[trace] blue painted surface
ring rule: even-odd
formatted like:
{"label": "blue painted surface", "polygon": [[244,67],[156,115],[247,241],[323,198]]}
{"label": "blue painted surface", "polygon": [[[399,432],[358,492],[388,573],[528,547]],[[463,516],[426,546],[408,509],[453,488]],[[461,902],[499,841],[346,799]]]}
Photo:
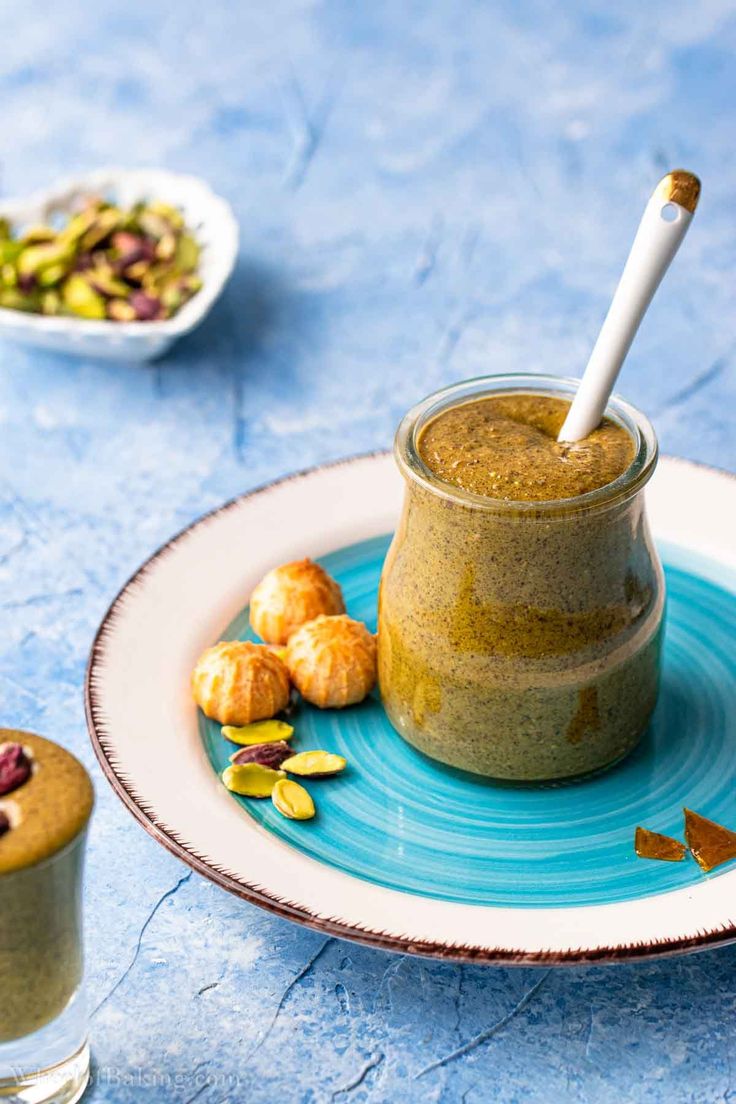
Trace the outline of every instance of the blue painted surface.
{"label": "blue painted surface", "polygon": [[90,639],[110,597],[150,550],[205,509],[242,490],[310,463],[388,444],[399,415],[432,387],[491,369],[581,371],[647,196],[660,174],[678,163],[702,173],[705,193],[692,230],[640,333],[622,377],[621,391],[653,417],[665,451],[736,468],[733,297],[736,263],[734,105],[736,18],[731,0],[545,4],[299,0],[155,4],[117,0],[8,3],[2,8],[2,190],[6,195],[45,185],[58,175],[107,163],[154,164],[204,174],[234,205],[242,225],[242,259],[227,294],[202,329],[153,368],[74,361],[3,345],[0,351],[0,687],[4,723],[38,729],[76,749],[93,770],[99,791],[87,890],[90,991],[97,1082],[90,1099],[118,1104],[136,1101],[310,1104],[357,1102],[715,1102],[735,1098],[736,948],[653,964],[559,972],[466,968],[396,957],[321,938],[237,901],[187,871],[137,827],[99,777],[87,743],[79,689]]}
{"label": "blue painted surface", "polygon": [[[439,899],[466,903],[530,908],[604,904],[635,899],[701,882],[703,876],[695,862],[646,862],[636,858],[632,845],[637,824],[683,839],[683,806],[688,806],[723,824],[736,821],[733,766],[736,755],[736,589],[724,589],[698,573],[703,564],[684,549],[671,549],[677,568],[664,558],[668,596],[662,691],[650,729],[636,751],[617,767],[597,777],[566,786],[529,788],[497,785],[465,773],[446,769],[414,750],[394,733],[376,693],[359,706],[345,711],[320,711],[302,702],[292,717],[295,751],[319,748],[344,756],[350,766],[336,779],[304,781],[317,806],[317,817],[308,823],[285,820],[269,801],[233,797],[260,824],[314,859],[377,884]],[[319,561],[341,584],[348,612],[375,631],[378,582],[389,539],[382,537],[333,552]],[[222,738],[221,726],[200,714],[200,730],[213,768],[221,774],[237,746]],[[259,639],[249,627],[247,607],[218,635],[218,639]],[[719,566],[711,563],[709,574],[718,576]]]}

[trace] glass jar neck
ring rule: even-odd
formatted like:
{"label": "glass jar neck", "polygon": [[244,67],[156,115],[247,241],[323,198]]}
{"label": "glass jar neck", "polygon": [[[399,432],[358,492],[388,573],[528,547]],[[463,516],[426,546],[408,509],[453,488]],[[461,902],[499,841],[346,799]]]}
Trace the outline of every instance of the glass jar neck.
{"label": "glass jar neck", "polygon": [[567,516],[608,509],[626,502],[640,491],[652,475],[658,455],[656,436],[649,420],[633,406],[617,396],[612,396],[603,415],[627,431],[634,442],[634,457],[624,472],[614,480],[597,489],[570,498],[547,500],[522,500],[496,499],[465,490],[438,477],[424,462],[418,447],[419,438],[426,425],[440,413],[469,401],[497,395],[534,394],[572,400],[580,381],[571,378],[529,373],[516,373],[484,376],[459,383],[433,393],[410,410],[399,425],[394,444],[394,455],[400,470],[409,483],[456,505],[497,514],[541,516]]}

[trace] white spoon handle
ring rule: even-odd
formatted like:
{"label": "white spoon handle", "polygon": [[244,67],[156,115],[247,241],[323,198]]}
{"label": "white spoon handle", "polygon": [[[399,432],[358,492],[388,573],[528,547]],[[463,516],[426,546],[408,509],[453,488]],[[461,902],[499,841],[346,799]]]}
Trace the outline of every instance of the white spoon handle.
{"label": "white spoon handle", "polygon": [[683,240],[698,201],[700,186],[697,176],[682,170],[677,170],[664,177],[648,202],[615,294],[572,404],[557,440],[571,442],[585,438],[598,426],[618,375],[638,328],[656,290]]}

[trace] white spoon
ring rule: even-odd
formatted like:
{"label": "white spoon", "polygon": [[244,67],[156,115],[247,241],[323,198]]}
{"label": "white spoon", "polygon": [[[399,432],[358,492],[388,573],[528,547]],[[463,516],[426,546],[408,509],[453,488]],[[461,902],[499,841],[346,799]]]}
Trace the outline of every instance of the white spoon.
{"label": "white spoon", "polygon": [[647,205],[615,294],[572,404],[558,437],[559,442],[576,442],[589,435],[599,424],[621,368],[642,319],[656,290],[682,242],[696,208],[700,193],[700,182],[695,175],[683,170],[674,170],[661,180]]}

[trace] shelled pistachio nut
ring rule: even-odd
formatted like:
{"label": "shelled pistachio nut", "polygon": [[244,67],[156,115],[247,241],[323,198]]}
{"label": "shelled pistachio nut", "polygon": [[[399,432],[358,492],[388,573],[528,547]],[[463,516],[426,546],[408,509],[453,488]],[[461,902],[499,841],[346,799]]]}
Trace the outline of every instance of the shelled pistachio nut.
{"label": "shelled pistachio nut", "polygon": [[222,780],[227,789],[238,795],[257,798],[265,798],[270,796],[277,782],[286,779],[285,773],[257,763],[248,763],[240,765],[233,764],[223,771]]}
{"label": "shelled pistachio nut", "polygon": [[295,754],[284,760],[282,764],[282,769],[292,774],[300,776],[317,778],[331,776],[342,772],[347,764],[346,759],[339,755],[320,750],[310,750]]}
{"label": "shelled pistachio nut", "polygon": [[105,301],[94,289],[82,274],[74,274],[65,281],[62,290],[62,303],[70,313],[88,319],[102,319],[106,317]]}
{"label": "shelled pistachio nut", "polygon": [[313,800],[307,790],[299,784],[289,779],[284,779],[276,782],[271,793],[272,803],[281,814],[289,819],[298,820],[305,820],[313,818],[316,812]]}
{"label": "shelled pistachio nut", "polygon": [[252,762],[278,770],[284,760],[290,757],[292,751],[284,741],[278,741],[242,747],[230,756],[230,762],[239,765]]}
{"label": "shelled pistachio nut", "polygon": [[293,736],[294,728],[286,722],[275,719],[253,722],[244,726],[223,726],[221,731],[223,736],[230,741],[244,746],[255,745],[278,741],[287,741]]}

